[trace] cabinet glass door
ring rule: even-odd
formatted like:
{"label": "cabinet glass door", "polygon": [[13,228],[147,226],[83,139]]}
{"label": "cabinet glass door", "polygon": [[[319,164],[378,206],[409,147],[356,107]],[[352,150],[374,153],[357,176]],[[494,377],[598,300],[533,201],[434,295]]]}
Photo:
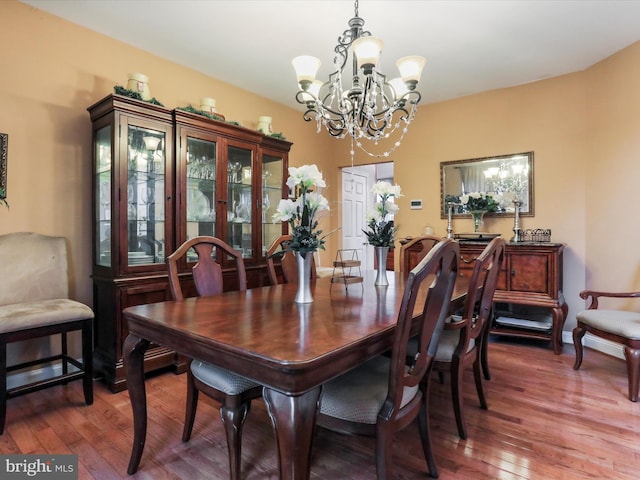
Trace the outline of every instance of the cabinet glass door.
{"label": "cabinet glass door", "polygon": [[[186,203],[187,239],[202,235],[216,236],[216,183],[217,149],[216,142],[187,136],[186,193]],[[187,256],[187,260],[198,260],[195,252],[190,251]]]}
{"label": "cabinet glass door", "polygon": [[252,190],[253,164],[254,150],[229,145],[227,151],[227,243],[237,250],[241,252],[244,258],[249,258],[253,256],[252,215],[254,211],[254,204]]}
{"label": "cabinet glass door", "polygon": [[127,140],[128,169],[127,182],[128,256],[128,266],[133,266],[165,262],[165,186],[166,132],[147,128],[129,125]]}
{"label": "cabinet glass door", "polygon": [[96,256],[95,260],[96,264],[108,267],[111,265],[111,240],[112,230],[111,219],[112,197],[112,171],[111,148],[111,126],[109,125],[96,131],[95,136],[95,173],[96,177],[94,180],[96,198],[94,202],[95,206],[95,226],[96,230],[95,234],[96,244],[95,248]]}
{"label": "cabinet glass door", "polygon": [[262,200],[262,255],[265,255],[267,250],[274,240],[282,235],[282,223],[278,222],[274,224],[273,215],[277,209],[279,202],[283,197],[282,189],[283,181],[283,158],[267,154],[262,154],[262,186],[261,190]]}

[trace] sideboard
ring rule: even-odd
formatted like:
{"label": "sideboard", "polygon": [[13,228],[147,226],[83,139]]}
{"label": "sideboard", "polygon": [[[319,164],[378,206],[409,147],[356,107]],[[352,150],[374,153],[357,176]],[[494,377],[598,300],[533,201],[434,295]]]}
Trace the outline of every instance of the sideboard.
{"label": "sideboard", "polygon": [[[507,243],[505,258],[499,277],[497,289],[494,297],[495,309],[491,330],[491,334],[541,339],[550,341],[555,354],[562,353],[562,331],[569,311],[563,295],[563,252],[565,245],[560,243],[540,242],[522,242],[520,243]],[[459,240],[461,258],[459,268],[459,276],[470,276],[474,267],[474,262],[486,246],[487,242]],[[408,272],[419,262],[426,252],[420,242],[402,239],[401,268]]]}
{"label": "sideboard", "polygon": [[[555,354],[562,354],[562,331],[569,311],[563,295],[563,256],[564,244],[544,242],[534,243],[507,243],[504,263],[501,270],[494,299],[496,309],[491,330],[491,334],[542,339],[550,340]],[[458,275],[469,276],[472,272],[474,261],[487,245],[482,242],[470,242],[462,241],[460,245],[461,258]],[[550,322],[538,321],[540,315],[526,315],[526,307],[549,311],[551,315]]]}

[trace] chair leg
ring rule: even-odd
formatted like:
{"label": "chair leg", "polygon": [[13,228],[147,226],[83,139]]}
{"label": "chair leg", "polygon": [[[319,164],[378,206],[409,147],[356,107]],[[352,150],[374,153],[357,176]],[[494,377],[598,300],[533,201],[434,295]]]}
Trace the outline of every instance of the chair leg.
{"label": "chair leg", "polygon": [[182,439],[183,442],[188,442],[191,436],[196,414],[199,392],[195,386],[195,381],[189,364],[187,367],[187,393],[184,425]]}
{"label": "chair leg", "polygon": [[493,310],[487,320],[481,339],[480,351],[482,371],[486,380],[491,380],[491,378],[488,361],[488,350],[490,333],[493,322]]}
{"label": "chair leg", "polygon": [[[68,375],[68,351],[67,332],[61,332],[61,343],[62,365],[62,371],[63,375]],[[84,343],[83,345],[83,352],[84,350]],[[67,382],[63,383],[66,384]]]}
{"label": "chair leg", "polygon": [[2,391],[0,395],[0,435],[3,434],[5,425],[6,417],[7,391],[7,385],[6,381],[7,375],[6,342],[5,344],[4,341],[0,345],[0,387]]}
{"label": "chair leg", "polygon": [[573,341],[576,354],[575,362],[573,368],[574,370],[578,370],[581,365],[583,357],[583,350],[582,339],[586,333],[586,329],[579,324],[573,330]]}
{"label": "chair leg", "polygon": [[640,380],[640,349],[635,349],[625,346],[624,349],[624,355],[627,363],[628,385],[628,394],[629,398],[632,402],[636,402],[638,399],[638,392]]}
{"label": "chair leg", "polygon": [[84,323],[82,330],[82,344],[83,366],[84,373],[83,380],[83,388],[86,405],[93,405],[93,325],[93,320],[89,319]]}
{"label": "chair leg", "polygon": [[224,403],[220,409],[220,415],[225,428],[229,458],[230,474],[230,480],[240,480],[241,462],[241,448],[242,428],[250,409],[250,400],[237,406],[227,406]]}
{"label": "chair leg", "polygon": [[481,352],[477,351],[477,356],[473,364],[473,369],[476,388],[481,408],[487,410],[488,408],[483,388],[481,358],[480,359]]}
{"label": "chair leg", "polygon": [[377,480],[390,480],[392,477],[392,450],[393,446],[392,442],[393,432],[389,430],[388,425],[381,426],[379,425],[376,432],[376,464]]}
{"label": "chair leg", "polygon": [[424,456],[428,466],[429,476],[436,479],[439,476],[432,447],[430,435],[430,422],[428,412],[429,389],[427,380],[423,388],[423,393],[422,404],[418,418],[418,424]]}
{"label": "chair leg", "polygon": [[466,427],[463,416],[463,372],[464,366],[459,357],[454,356],[451,365],[451,390],[453,406],[458,430],[459,435],[461,439],[467,439],[467,434]]}

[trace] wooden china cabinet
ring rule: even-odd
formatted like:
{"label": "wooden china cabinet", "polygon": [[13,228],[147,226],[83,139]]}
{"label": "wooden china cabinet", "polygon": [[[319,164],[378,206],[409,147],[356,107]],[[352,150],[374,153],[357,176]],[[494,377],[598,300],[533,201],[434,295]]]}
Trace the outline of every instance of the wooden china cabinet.
{"label": "wooden china cabinet", "polygon": [[[285,232],[286,225],[272,223],[271,218],[280,199],[287,195],[285,180],[291,143],[258,132],[176,109],[172,110],[115,94],[110,95],[88,108],[92,122],[93,142],[92,179],[94,204],[93,213],[95,342],[94,367],[113,392],[127,388],[122,360],[122,344],[128,332],[121,310],[129,306],[170,300],[165,257],[184,241],[197,235],[215,235],[242,252],[246,264],[249,289],[268,283],[264,255],[273,240]],[[152,345],[145,355],[145,372],[172,366],[177,372],[184,371],[186,363],[172,351],[159,345]],[[237,279],[231,263],[222,258],[226,288],[236,288]],[[181,268],[186,290],[193,292],[190,270],[193,265],[186,260]]]}

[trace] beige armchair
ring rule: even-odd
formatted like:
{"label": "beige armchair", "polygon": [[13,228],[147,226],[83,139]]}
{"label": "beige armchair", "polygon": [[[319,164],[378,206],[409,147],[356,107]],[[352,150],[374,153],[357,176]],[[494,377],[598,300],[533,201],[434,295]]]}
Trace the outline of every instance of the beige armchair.
{"label": "beige armchair", "polygon": [[581,366],[583,355],[582,337],[588,333],[623,345],[624,354],[627,366],[628,386],[628,398],[635,403],[638,399],[638,392],[640,381],[640,313],[632,311],[599,309],[599,298],[640,298],[640,292],[618,293],[610,292],[582,291],[579,296],[584,299],[590,299],[588,309],[576,315],[577,325],[573,331],[573,337],[576,354],[574,369],[578,370]]}
{"label": "beige armchair", "polygon": [[[0,276],[2,284],[0,291],[0,421],[0,434],[4,431],[7,399],[50,387],[68,383],[69,381],[82,379],[86,405],[93,404],[93,311],[88,306],[68,298],[67,250],[64,238],[47,236],[34,233],[13,233],[0,236]],[[8,365],[7,344],[53,335],[61,335],[61,352],[41,358]],[[17,386],[7,389],[7,373],[45,365],[54,366],[55,376]],[[82,332],[82,362],[68,355],[67,333],[78,330]],[[59,374],[55,369],[60,368]]]}

